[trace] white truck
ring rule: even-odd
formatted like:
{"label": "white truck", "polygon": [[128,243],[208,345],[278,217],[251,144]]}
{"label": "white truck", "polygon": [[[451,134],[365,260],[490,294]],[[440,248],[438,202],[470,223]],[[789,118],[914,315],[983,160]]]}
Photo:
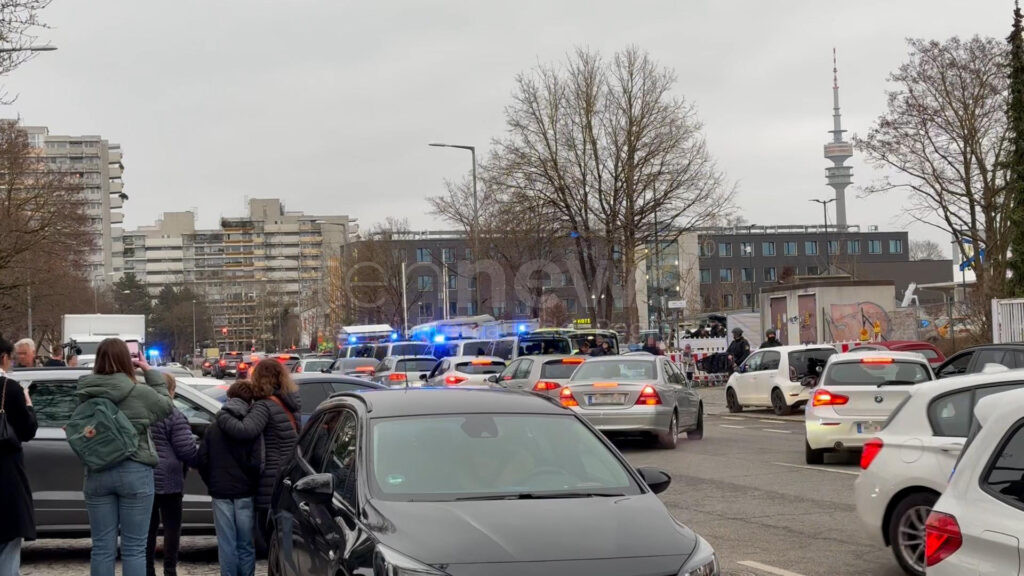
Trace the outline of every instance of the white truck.
{"label": "white truck", "polygon": [[70,314],[63,316],[63,342],[67,344],[73,341],[81,351],[78,355],[79,366],[91,366],[95,358],[96,350],[100,342],[107,338],[115,337],[124,340],[137,340],[143,346],[145,342],[145,315],[105,314]]}

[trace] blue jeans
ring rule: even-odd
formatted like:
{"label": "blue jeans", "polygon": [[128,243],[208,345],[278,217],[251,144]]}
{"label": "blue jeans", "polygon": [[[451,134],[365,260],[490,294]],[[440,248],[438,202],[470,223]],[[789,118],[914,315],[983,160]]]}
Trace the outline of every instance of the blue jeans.
{"label": "blue jeans", "polygon": [[212,499],[221,576],[253,576],[255,569],[255,551],[253,537],[255,518],[253,498],[244,498],[240,499]]}
{"label": "blue jeans", "polygon": [[115,566],[118,537],[120,528],[123,576],[146,576],[146,547],[154,495],[154,479],[152,467],[128,460],[108,470],[86,473],[84,493],[90,524],[93,546],[91,552],[90,576],[114,576]]}
{"label": "blue jeans", "polygon": [[22,538],[15,538],[15,539],[3,542],[0,542],[0,576],[18,576],[20,564],[20,551],[22,543]]}

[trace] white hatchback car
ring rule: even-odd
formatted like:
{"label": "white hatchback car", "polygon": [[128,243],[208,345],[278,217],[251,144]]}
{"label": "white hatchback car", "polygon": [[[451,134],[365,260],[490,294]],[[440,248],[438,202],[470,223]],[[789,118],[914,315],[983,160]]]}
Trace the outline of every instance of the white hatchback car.
{"label": "white hatchback car", "polygon": [[980,401],[975,409],[976,420],[961,459],[945,492],[935,505],[926,522],[925,559],[928,576],[959,576],[967,574],[1020,574],[1024,539],[1024,398],[1024,389],[990,396]]}
{"label": "white hatchback car", "polygon": [[810,398],[810,388],[804,385],[806,375],[816,375],[815,367],[822,365],[837,352],[833,346],[782,346],[755,351],[741,364],[725,385],[726,403],[730,412],[739,412],[746,407],[771,407],[777,415],[785,415],[806,404]]}
{"label": "white hatchback car", "polygon": [[812,398],[805,411],[805,455],[807,464],[822,464],[826,453],[834,451],[855,450],[862,448],[865,442],[878,433],[893,411],[908,395],[912,386],[935,379],[929,364],[922,355],[911,352],[878,351],[869,353],[846,353],[833,356],[829,361],[812,393]]}
{"label": "white hatchback car", "polygon": [[861,461],[862,472],[853,488],[858,513],[873,540],[892,548],[897,561],[908,574],[919,576],[925,573],[925,522],[932,507],[944,491],[969,432],[977,402],[990,395],[1024,387],[1024,373],[1006,372],[999,374],[978,374],[923,383],[913,388],[906,400],[895,409],[882,431],[865,443]]}

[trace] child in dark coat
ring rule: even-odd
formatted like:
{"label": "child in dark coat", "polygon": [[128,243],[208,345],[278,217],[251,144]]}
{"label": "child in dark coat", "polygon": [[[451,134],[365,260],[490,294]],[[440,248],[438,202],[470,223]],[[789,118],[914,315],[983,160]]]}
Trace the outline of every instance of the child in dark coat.
{"label": "child in dark coat", "polygon": [[[208,427],[197,458],[197,467],[213,501],[214,519],[219,551],[220,571],[222,576],[253,576],[255,569],[255,554],[253,532],[255,520],[254,497],[258,489],[262,465],[261,438],[245,441],[235,439],[226,435],[215,422]],[[227,393],[228,399],[221,410],[243,419],[250,409],[253,399],[253,391],[249,380],[240,380],[233,383]]]}

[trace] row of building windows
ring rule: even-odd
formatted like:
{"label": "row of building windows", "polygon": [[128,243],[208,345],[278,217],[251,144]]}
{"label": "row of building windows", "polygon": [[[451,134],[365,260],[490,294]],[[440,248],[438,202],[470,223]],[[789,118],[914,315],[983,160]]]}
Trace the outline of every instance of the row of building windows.
{"label": "row of building windows", "polygon": [[[432,252],[430,248],[416,248],[416,261],[422,263],[427,263],[432,261]],[[443,248],[441,251],[441,261],[448,263],[455,263],[457,256],[457,250],[453,248]],[[465,248],[465,260],[472,260],[472,248]]]}
{"label": "row of building windows", "polygon": [[[761,281],[766,282],[776,282],[778,279],[776,266],[764,267],[762,271]],[[756,269],[747,267],[740,269],[740,282],[757,282]],[[718,281],[721,283],[730,283],[734,281],[734,272],[732,268],[722,268],[718,270]],[[700,280],[701,284],[712,284],[712,273],[711,269],[700,269]],[[820,267],[815,265],[806,266],[806,275],[813,276],[819,275],[822,271]],[[793,274],[800,274],[801,270],[793,266]]]}
{"label": "row of building windows", "polygon": [[[705,258],[715,255],[722,257],[731,257],[735,254],[733,250],[734,242],[717,242],[717,253],[714,243],[703,243],[700,247],[700,257]],[[784,256],[800,256],[798,241],[783,241],[782,246],[782,252]],[[771,257],[777,255],[776,241],[763,241],[761,245],[761,256]],[[862,253],[861,240],[846,240],[846,255],[858,255]],[[876,255],[882,253],[883,244],[882,240],[871,239],[866,241],[868,254]],[[888,254],[898,255],[903,253],[903,243],[901,239],[889,239],[888,244]],[[819,241],[804,241],[803,254],[809,256],[815,256],[819,254]],[[739,256],[750,257],[754,256],[754,244],[750,242],[740,242]],[[831,239],[828,243],[828,255],[836,255],[839,250],[839,241]]]}

